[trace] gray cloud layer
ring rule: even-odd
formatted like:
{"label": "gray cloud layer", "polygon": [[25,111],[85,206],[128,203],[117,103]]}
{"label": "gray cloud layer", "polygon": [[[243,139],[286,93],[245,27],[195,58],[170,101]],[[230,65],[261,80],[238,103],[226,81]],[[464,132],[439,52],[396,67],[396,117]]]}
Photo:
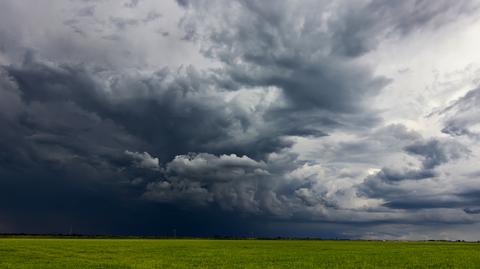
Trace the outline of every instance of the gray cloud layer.
{"label": "gray cloud layer", "polygon": [[[270,1],[177,1],[181,11],[180,28],[166,31],[182,33],[175,41],[170,34],[155,38],[172,38],[170,42],[200,48],[201,57],[216,64],[209,66],[183,65],[179,67],[151,68],[148,56],[170,52],[161,51],[149,54],[135,46],[124,35],[159,23],[170,12],[141,10],[149,1],[128,1],[121,6],[125,13],[102,16],[103,2],[74,2],[74,16],[58,27],[82,41],[71,42],[60,34],[49,42],[38,36],[27,42],[12,31],[15,18],[0,19],[9,23],[0,25],[0,129],[0,213],[7,231],[54,231],[50,223],[76,223],[86,232],[100,232],[157,233],[156,224],[164,230],[179,226],[194,234],[210,234],[220,227],[225,234],[236,234],[235,229],[278,222],[289,228],[282,232],[256,227],[265,234],[318,235],[317,227],[338,223],[327,236],[364,236],[366,227],[384,225],[454,225],[478,223],[478,187],[466,176],[465,185],[450,183],[451,174],[443,168],[476,156],[458,137],[479,138],[472,126],[477,125],[478,90],[473,90],[439,113],[444,119],[444,137],[426,137],[400,124],[386,124],[375,107],[375,97],[393,81],[381,75],[362,59],[386,40],[399,40],[419,30],[429,31],[446,25],[451,19],[476,13],[476,4],[469,1],[404,1],[397,3],[389,1],[337,1],[274,2]],[[293,149],[302,138],[316,145],[308,158]],[[42,215],[38,230],[28,226],[31,220],[21,216],[37,211]],[[80,220],[86,218],[102,221],[106,227],[96,230]],[[117,46],[99,57],[108,42],[117,40]],[[108,228],[118,218],[124,225],[119,231]],[[310,226],[302,234],[291,230],[302,225]],[[188,222],[196,222],[208,227],[198,231]],[[3,3],[5,10],[17,10],[23,7]],[[52,215],[66,216],[63,220],[48,218]],[[126,221],[132,215],[139,223]],[[227,224],[238,220],[239,226]]]}

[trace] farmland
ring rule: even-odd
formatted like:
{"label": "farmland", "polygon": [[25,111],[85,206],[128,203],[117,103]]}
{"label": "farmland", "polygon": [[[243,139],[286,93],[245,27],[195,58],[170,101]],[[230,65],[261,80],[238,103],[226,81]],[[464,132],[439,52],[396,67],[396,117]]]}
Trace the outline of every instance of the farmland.
{"label": "farmland", "polygon": [[480,268],[480,243],[448,242],[353,241],[303,240],[218,240],[196,239],[83,239],[61,238],[17,238],[0,238],[0,268],[32,268],[143,268],[334,268]]}

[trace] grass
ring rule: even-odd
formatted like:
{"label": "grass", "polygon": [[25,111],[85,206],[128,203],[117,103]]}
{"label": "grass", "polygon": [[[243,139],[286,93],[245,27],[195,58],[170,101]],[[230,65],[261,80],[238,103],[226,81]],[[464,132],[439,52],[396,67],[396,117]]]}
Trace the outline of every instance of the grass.
{"label": "grass", "polygon": [[33,238],[0,238],[0,268],[30,269],[37,268],[150,268],[311,268],[480,268],[480,243],[442,242],[354,241],[285,240],[244,240],[160,239],[85,239]]}

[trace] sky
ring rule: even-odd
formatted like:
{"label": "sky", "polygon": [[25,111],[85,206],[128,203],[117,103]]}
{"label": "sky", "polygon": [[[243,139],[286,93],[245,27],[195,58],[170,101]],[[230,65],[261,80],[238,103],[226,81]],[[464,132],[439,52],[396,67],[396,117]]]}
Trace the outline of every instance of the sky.
{"label": "sky", "polygon": [[225,236],[269,236],[374,239],[413,239],[480,240],[480,52],[480,1],[373,0],[346,1],[294,0],[161,0],[70,0],[26,1],[0,0],[0,233],[55,233],[144,235]]}

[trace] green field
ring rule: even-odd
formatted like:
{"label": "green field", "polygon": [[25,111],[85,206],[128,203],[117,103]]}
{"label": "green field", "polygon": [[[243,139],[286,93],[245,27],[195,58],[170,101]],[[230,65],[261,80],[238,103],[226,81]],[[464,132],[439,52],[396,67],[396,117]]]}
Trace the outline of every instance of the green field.
{"label": "green field", "polygon": [[480,243],[423,242],[371,241],[332,241],[310,240],[218,240],[182,239],[178,240],[168,239],[86,239],[0,238],[0,268],[134,268],[304,268],[480,268]]}

